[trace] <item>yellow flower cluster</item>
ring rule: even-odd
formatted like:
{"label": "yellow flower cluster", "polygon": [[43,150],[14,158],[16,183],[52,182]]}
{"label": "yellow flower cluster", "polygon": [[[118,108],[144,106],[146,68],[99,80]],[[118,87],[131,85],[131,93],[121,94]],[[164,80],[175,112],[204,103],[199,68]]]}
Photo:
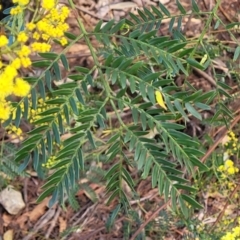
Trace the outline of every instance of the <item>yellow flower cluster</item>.
{"label": "yellow flower cluster", "polygon": [[[46,104],[46,101],[50,99],[47,95],[47,97],[45,97],[45,100],[41,98],[38,99],[37,105],[37,109],[33,109],[32,106],[31,95],[28,95],[29,102],[28,113],[28,119],[30,123],[34,123],[36,121],[42,118],[43,117],[39,114],[41,113],[48,110],[52,108],[59,107],[59,105],[57,104]],[[61,115],[61,118],[63,122],[63,126],[66,127],[68,126],[64,113],[63,109],[59,114]],[[24,109],[24,104],[22,101],[20,105],[21,109]],[[13,119],[15,118],[16,114],[16,108],[14,112],[13,110]],[[81,108],[81,104],[79,103],[76,105],[80,108]],[[41,124],[35,125],[38,126],[45,125],[45,123]],[[57,112],[52,115],[57,116]],[[58,98],[57,96],[56,98]],[[70,113],[71,115],[71,112]]]}
{"label": "yellow flower cluster", "polygon": [[12,0],[12,2],[19,5],[24,6],[28,4],[29,4],[29,0]]}
{"label": "yellow flower cluster", "polygon": [[[235,183],[231,181],[230,183],[230,180],[227,184],[226,182],[227,188],[228,189],[231,191],[233,191],[236,186],[236,183]],[[238,195],[237,193],[236,196],[233,197],[238,197]]]}
{"label": "yellow flower cluster", "polygon": [[13,94],[20,97],[26,96],[29,92],[30,88],[30,85],[20,77],[18,77],[18,70],[21,65],[20,63],[16,64],[17,59],[13,61],[13,62],[8,65],[4,67],[4,64],[1,62],[2,67],[0,71],[0,119],[5,120],[9,118],[10,113],[11,113],[9,104],[6,99],[9,95]]}
{"label": "yellow flower cluster", "polygon": [[30,1],[28,0],[13,0],[12,2],[18,6],[15,6],[17,7],[11,8],[10,14],[12,15],[16,15],[22,12],[23,12],[23,11],[27,5],[28,5]]}
{"label": "yellow flower cluster", "polygon": [[229,131],[228,134],[228,140],[224,145],[227,149],[227,153],[230,155],[234,155],[238,150],[238,140],[233,131]]}
{"label": "yellow flower cluster", "polygon": [[11,15],[15,15],[19,14],[23,12],[23,8],[21,6],[17,6],[13,8],[12,8],[10,12]]}
{"label": "yellow flower cluster", "polygon": [[23,140],[23,133],[21,129],[22,128],[17,128],[17,127],[13,125],[9,125],[6,130],[7,130],[7,133],[12,136],[12,139],[17,139],[17,138],[21,140]]}
{"label": "yellow flower cluster", "polygon": [[228,175],[234,175],[234,174],[239,172],[239,169],[238,168],[234,166],[234,162],[231,160],[229,159],[225,161],[224,164],[225,165],[221,165],[218,167],[218,171],[222,173],[223,177],[225,174],[225,178]]}
{"label": "yellow flower cluster", "polygon": [[[235,226],[237,227],[234,227],[231,231],[226,233],[221,239],[222,240],[239,240],[240,238],[240,226]],[[238,219],[238,225],[240,225],[240,219]]]}
{"label": "yellow flower cluster", "polygon": [[51,48],[51,45],[46,43],[35,42],[34,44],[33,42],[32,46],[31,44],[33,51],[40,52],[49,52]]}
{"label": "yellow flower cluster", "polygon": [[[37,109],[30,108],[32,107],[30,105],[29,109],[29,113],[28,111],[29,119],[30,123],[34,123],[35,121],[40,119],[43,117],[39,115],[39,114],[47,110],[58,106],[59,105],[49,105],[44,102],[50,99],[48,98],[50,97],[46,97],[44,101],[42,98],[39,98],[38,101],[38,105]],[[64,119],[64,115],[62,113],[62,119]],[[29,96],[29,100],[31,97],[32,96]],[[23,104],[21,106],[23,109]],[[31,100],[30,103],[31,105]],[[56,115],[55,113],[54,115]]]}
{"label": "yellow flower cluster", "polygon": [[32,28],[33,27],[36,29],[33,35],[34,39],[38,40],[42,37],[42,40],[46,41],[51,38],[55,38],[60,40],[60,42],[65,43],[61,45],[65,45],[67,42],[66,38],[64,36],[64,32],[68,30],[69,27],[67,23],[65,23],[66,19],[67,18],[69,14],[69,10],[68,8],[64,6],[59,9],[53,8],[49,6],[55,5],[50,2],[55,2],[53,1],[44,1],[42,2],[47,4],[43,4],[43,8],[50,10],[48,14],[42,19],[36,23],[35,27],[33,25],[29,26]]}
{"label": "yellow flower cluster", "polygon": [[0,47],[3,47],[7,45],[8,44],[8,40],[6,36],[4,35],[0,35]]}
{"label": "yellow flower cluster", "polygon": [[[49,52],[51,49],[51,44],[53,39],[58,40],[63,46],[67,44],[67,40],[64,36],[64,32],[70,27],[65,22],[69,14],[69,10],[66,6],[60,7],[56,7],[57,1],[53,0],[41,0],[41,9],[36,9],[42,14],[41,16],[37,15],[37,19],[32,19],[31,22],[27,23],[25,29],[17,34],[13,49],[8,47],[8,38],[4,35],[0,35],[0,51],[10,55],[10,62],[2,62],[0,57],[0,120],[7,120],[11,113],[10,103],[5,99],[12,94],[21,97],[27,96],[30,90],[30,86],[22,77],[19,70],[22,68],[29,68],[32,64],[30,57],[30,54],[40,52]],[[13,0],[13,2],[16,6],[11,9],[10,14],[15,15],[20,13],[29,7],[30,0]]]}
{"label": "yellow flower cluster", "polygon": [[[235,167],[233,161],[229,159],[228,158],[225,162],[224,160],[224,164],[219,166],[217,170],[222,173],[221,177],[224,178],[225,178],[230,175],[233,175],[239,172],[239,168]],[[237,152],[238,148],[238,140],[233,131],[229,131],[228,134],[227,138],[228,138],[226,143],[223,145],[225,146],[227,150],[226,152],[227,156],[232,155]]]}
{"label": "yellow flower cluster", "polygon": [[[62,160],[56,160],[56,156],[54,155],[53,155],[49,157],[46,163],[42,164],[42,167],[46,167],[44,168],[49,169],[53,166],[60,162]],[[55,148],[53,149],[58,150],[60,150],[64,147],[61,145],[59,145],[54,142],[53,145],[55,145]]]}
{"label": "yellow flower cluster", "polygon": [[50,168],[58,162],[54,159],[56,159],[56,156],[52,156],[50,157],[49,157],[48,161],[44,164],[42,164],[42,166],[48,168],[49,169]]}
{"label": "yellow flower cluster", "polygon": [[55,0],[43,0],[42,3],[42,7],[47,10],[49,10],[53,8],[54,8],[55,4]]}
{"label": "yellow flower cluster", "polygon": [[37,120],[40,119],[41,119],[40,113],[45,111],[50,108],[54,106],[48,105],[44,102],[48,100],[49,100],[49,97],[47,97],[46,96],[45,101],[43,99],[39,99],[38,102],[38,107],[35,111],[35,109],[30,109],[29,107],[29,119],[30,123],[32,123]]}
{"label": "yellow flower cluster", "polygon": [[[230,158],[231,155],[235,155],[238,151],[238,139],[233,131],[229,131],[226,140],[224,139],[223,146],[224,144],[224,156],[221,154],[219,154],[219,159],[223,159],[222,165],[218,166],[217,170],[220,176],[216,182],[211,183],[208,187],[208,192],[209,196],[213,196],[215,198],[219,196],[223,197],[228,199],[230,195],[236,188],[238,184],[239,172],[239,166],[232,160]],[[214,232],[223,234],[223,228],[232,230],[225,232],[224,236],[217,238],[223,240],[240,240],[240,217],[238,220],[238,224],[234,226],[235,220],[232,216],[233,210],[235,213],[236,208],[239,198],[239,193],[237,192],[232,196],[231,203],[231,207],[227,208],[223,217],[221,221],[219,221]]]}
{"label": "yellow flower cluster", "polygon": [[1,102],[0,100],[0,115],[1,119],[6,120],[8,119],[11,112],[11,108],[8,102],[3,102],[5,101]]}

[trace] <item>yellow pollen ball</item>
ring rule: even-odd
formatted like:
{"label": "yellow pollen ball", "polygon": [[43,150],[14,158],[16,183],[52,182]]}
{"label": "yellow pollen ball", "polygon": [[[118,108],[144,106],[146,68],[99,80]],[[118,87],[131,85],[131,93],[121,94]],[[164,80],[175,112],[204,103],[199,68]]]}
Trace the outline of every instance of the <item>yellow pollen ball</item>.
{"label": "yellow pollen ball", "polygon": [[26,96],[29,92],[30,90],[30,86],[27,82],[20,78],[17,78],[15,82],[15,84],[13,88],[13,93],[17,96],[22,97]]}
{"label": "yellow pollen ball", "polygon": [[25,32],[20,32],[18,35],[17,40],[22,43],[25,43],[28,39],[28,37]]}
{"label": "yellow pollen ball", "polygon": [[4,35],[0,35],[0,47],[3,47],[7,45],[8,44],[8,40],[6,36]]}

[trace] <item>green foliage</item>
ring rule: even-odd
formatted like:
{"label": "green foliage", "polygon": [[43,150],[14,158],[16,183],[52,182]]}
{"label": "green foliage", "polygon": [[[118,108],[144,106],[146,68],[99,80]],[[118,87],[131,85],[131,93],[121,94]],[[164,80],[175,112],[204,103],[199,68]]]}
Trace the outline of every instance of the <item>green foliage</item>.
{"label": "green foliage", "polygon": [[[181,31],[182,19],[186,12],[181,3],[177,0],[177,6],[181,14],[172,16],[166,7],[160,3],[159,8],[153,6],[149,9],[138,10],[138,16],[130,13],[128,19],[124,19],[116,23],[112,20],[105,24],[101,20],[92,32],[87,33],[82,23],[78,18],[81,35],[77,36],[71,33],[65,33],[71,43],[58,55],[54,53],[39,53],[42,59],[33,63],[33,67],[41,69],[40,75],[24,79],[32,84],[31,98],[23,99],[24,108],[20,108],[20,103],[16,105],[16,115],[14,122],[18,126],[22,117],[29,118],[29,109],[38,110],[41,98],[46,106],[31,123],[36,127],[28,133],[28,137],[16,153],[15,162],[19,165],[19,169],[13,168],[16,173],[24,172],[30,163],[41,178],[46,177],[46,182],[42,187],[43,191],[37,201],[42,201],[46,196],[51,195],[50,206],[58,201],[63,203],[68,197],[73,206],[78,207],[73,197],[78,185],[78,181],[85,176],[87,171],[91,171],[90,163],[99,161],[110,166],[106,172],[102,170],[99,174],[99,179],[106,181],[109,195],[109,202],[116,198],[120,203],[113,212],[109,219],[107,228],[111,227],[121,207],[127,209],[131,198],[136,195],[135,188],[136,183],[131,174],[129,167],[135,167],[144,179],[151,175],[152,187],[157,187],[161,196],[162,194],[167,202],[170,198],[172,208],[177,211],[179,207],[186,218],[189,214],[189,205],[196,209],[202,207],[195,199],[196,189],[191,186],[189,179],[199,172],[207,172],[209,168],[200,161],[204,153],[200,149],[200,141],[182,132],[186,125],[178,123],[180,119],[188,123],[190,115],[202,121],[200,111],[211,109],[211,103],[218,97],[217,111],[212,121],[223,121],[228,122],[233,116],[220,99],[222,95],[232,98],[226,91],[226,84],[216,79],[217,85],[215,90],[205,93],[201,90],[196,91],[187,81],[184,87],[175,86],[174,79],[178,74],[189,75],[190,71],[195,68],[203,70],[210,66],[214,57],[214,51],[207,51],[208,46],[203,43],[204,31],[199,39],[193,42],[185,38]],[[88,46],[94,61],[94,66],[91,70],[80,66],[75,66],[74,73],[67,74],[68,81],[63,84],[56,85],[62,78],[60,64],[69,73],[69,65],[66,53],[70,47],[80,40],[84,40]],[[162,19],[170,18],[169,29],[169,36],[159,36],[158,31],[161,26]],[[161,91],[167,110],[161,108],[156,104],[155,91]],[[132,116],[132,123],[125,123],[122,119],[122,115],[125,109],[130,109]],[[110,134],[108,138],[99,140],[96,129],[109,130]],[[111,127],[110,121],[111,117],[107,109],[111,109],[118,123],[118,127]],[[90,41],[93,36],[103,48],[95,50]],[[199,15],[200,11],[195,1],[193,0],[192,5],[193,14]],[[99,88],[101,93],[97,98],[89,89],[95,87]],[[207,21],[211,22],[217,10],[217,4]],[[239,55],[239,46],[234,53],[233,61],[237,59]],[[53,155],[54,159],[46,170],[46,165]],[[206,53],[207,59],[204,63],[200,62]],[[69,134],[68,138],[62,141],[63,134]],[[96,70],[99,73],[97,77],[93,77]],[[88,191],[87,186],[79,185]],[[50,169],[52,174],[47,174]]]}
{"label": "green foliage", "polygon": [[10,182],[10,181],[18,176],[23,176],[21,177],[27,176],[27,174],[21,171],[21,169],[23,165],[17,165],[14,161],[14,157],[17,150],[15,146],[14,145],[9,143],[5,143],[3,152],[1,153],[0,162],[0,189],[2,188]]}

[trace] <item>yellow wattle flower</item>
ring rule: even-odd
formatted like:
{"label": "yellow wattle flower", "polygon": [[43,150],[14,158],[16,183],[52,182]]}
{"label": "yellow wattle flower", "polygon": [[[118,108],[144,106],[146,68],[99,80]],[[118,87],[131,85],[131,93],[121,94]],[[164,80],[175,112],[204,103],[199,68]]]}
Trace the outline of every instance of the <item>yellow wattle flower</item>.
{"label": "yellow wattle flower", "polygon": [[13,87],[13,94],[17,95],[15,96],[24,97],[28,95],[26,94],[28,94],[30,90],[30,86],[29,83],[28,83],[21,78],[16,78],[15,83]]}

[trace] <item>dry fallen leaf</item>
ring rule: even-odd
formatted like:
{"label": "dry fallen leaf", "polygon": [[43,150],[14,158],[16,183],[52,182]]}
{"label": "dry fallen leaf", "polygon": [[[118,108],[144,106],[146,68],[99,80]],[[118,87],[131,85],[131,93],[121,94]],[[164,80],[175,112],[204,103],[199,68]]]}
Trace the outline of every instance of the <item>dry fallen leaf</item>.
{"label": "dry fallen leaf", "polygon": [[109,8],[112,10],[119,10],[127,8],[133,8],[137,7],[137,4],[133,2],[121,2],[119,3],[114,3],[109,5]]}
{"label": "dry fallen leaf", "polygon": [[2,218],[3,222],[3,226],[6,227],[10,224],[11,224],[13,220],[13,216],[10,215],[6,213],[3,213]]}
{"label": "dry fallen leaf", "polygon": [[61,233],[66,230],[67,226],[67,223],[65,219],[62,219],[64,218],[60,216],[59,219],[59,232]]}
{"label": "dry fallen leaf", "polygon": [[42,202],[37,205],[36,206],[29,214],[29,218],[31,222],[35,222],[36,221],[45,213],[47,205],[48,205],[48,202],[50,198],[45,198]]}
{"label": "dry fallen leaf", "polygon": [[27,230],[28,228],[27,222],[29,217],[28,218],[28,213],[25,213],[23,214],[17,218],[16,222],[21,230]]}
{"label": "dry fallen leaf", "polygon": [[13,229],[10,229],[6,231],[3,236],[3,240],[13,240],[13,234],[14,236],[13,231]]}

